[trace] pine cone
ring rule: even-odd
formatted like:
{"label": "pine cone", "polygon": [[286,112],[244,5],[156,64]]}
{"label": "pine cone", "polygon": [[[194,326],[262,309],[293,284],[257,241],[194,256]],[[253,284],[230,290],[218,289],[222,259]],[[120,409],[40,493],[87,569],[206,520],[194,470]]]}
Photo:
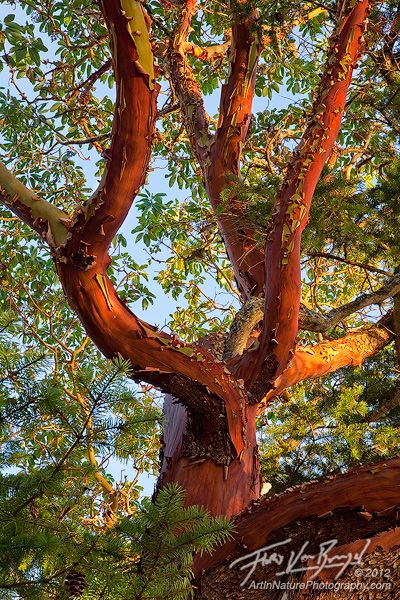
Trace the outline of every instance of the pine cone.
{"label": "pine cone", "polygon": [[65,588],[66,588],[70,598],[76,598],[82,595],[85,588],[85,576],[81,572],[73,570],[68,573],[65,578],[64,582]]}
{"label": "pine cone", "polygon": [[33,501],[30,506],[30,512],[33,519],[37,519],[39,515],[39,509],[35,503],[34,501]]}

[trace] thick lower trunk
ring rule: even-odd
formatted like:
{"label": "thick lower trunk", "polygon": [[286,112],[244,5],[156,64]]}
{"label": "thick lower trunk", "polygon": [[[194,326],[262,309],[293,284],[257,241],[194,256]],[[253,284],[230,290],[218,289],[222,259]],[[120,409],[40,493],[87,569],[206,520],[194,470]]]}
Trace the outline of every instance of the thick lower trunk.
{"label": "thick lower trunk", "polygon": [[[161,454],[160,476],[158,488],[170,482],[178,482],[186,491],[186,505],[198,504],[206,507],[212,515],[224,515],[229,517],[237,514],[249,506],[251,502],[260,497],[260,470],[255,430],[256,406],[247,406],[246,411],[244,438],[246,443],[244,451],[228,464],[221,460],[217,449],[222,443],[214,438],[219,429],[213,420],[207,421],[204,416],[197,422],[193,414],[189,417],[186,409],[171,396],[167,395],[164,404],[165,423],[163,435],[163,448]],[[201,446],[197,443],[201,439]]]}

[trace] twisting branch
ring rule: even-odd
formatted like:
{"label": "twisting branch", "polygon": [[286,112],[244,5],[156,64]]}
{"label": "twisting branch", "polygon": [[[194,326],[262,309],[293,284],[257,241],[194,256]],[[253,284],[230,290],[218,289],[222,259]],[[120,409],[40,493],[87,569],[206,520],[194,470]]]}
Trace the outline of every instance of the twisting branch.
{"label": "twisting branch", "polygon": [[75,217],[71,230],[72,234],[68,249],[68,254],[77,253],[82,240],[88,245],[95,244],[97,254],[106,253],[113,238],[126,217],[137,191],[144,181],[151,153],[151,142],[156,114],[156,99],[159,87],[155,84],[154,62],[149,32],[148,18],[141,3],[136,0],[132,2],[112,0],[104,0],[102,8],[110,34],[112,48],[114,73],[116,82],[116,97],[111,146],[108,152],[108,162],[100,185],[87,204]]}
{"label": "twisting branch", "polygon": [[364,308],[374,304],[379,304],[389,298],[397,295],[400,291],[400,274],[396,274],[375,292],[362,294],[352,301],[342,306],[333,309],[327,313],[323,314],[319,314],[311,311],[300,310],[299,327],[305,330],[323,333],[327,331],[352,314]]}
{"label": "twisting branch", "polygon": [[[169,59],[170,82],[180,106],[185,127],[195,155],[203,171],[207,192],[216,215],[217,220],[242,298],[246,300],[252,295],[262,295],[264,282],[264,261],[263,252],[258,248],[253,229],[245,216],[245,209],[237,199],[231,198],[222,209],[221,192],[232,184],[231,178],[239,177],[242,146],[246,138],[250,122],[257,62],[261,48],[255,14],[245,17],[234,16],[232,27],[232,40],[222,45],[208,48],[201,48],[187,41],[191,18],[196,12],[197,0],[187,0],[184,5],[181,21],[173,37],[168,55]],[[220,117],[215,137],[211,136],[209,129],[209,120],[204,108],[202,94],[186,55],[191,54],[207,59],[214,58],[217,54],[223,56],[230,44],[231,50],[231,69],[227,82],[222,89],[220,108]]]}
{"label": "twisting branch", "polygon": [[198,161],[203,166],[206,160],[211,139],[211,135],[209,131],[209,119],[205,110],[201,91],[192,69],[186,57],[185,47],[192,17],[197,11],[197,0],[187,0],[183,7],[181,21],[171,41],[168,53],[170,77],[170,83],[178,100],[183,117],[183,121],[192,147]]}
{"label": "twisting branch", "polygon": [[394,340],[394,334],[390,327],[390,319],[387,315],[376,325],[361,329],[336,340],[307,347],[297,349],[287,367],[273,382],[273,386],[264,397],[261,404],[262,407],[266,406],[273,398],[292,385],[308,379],[320,377],[346,366],[358,366],[367,358],[373,355]]}
{"label": "twisting branch", "polygon": [[221,193],[232,185],[232,179],[239,177],[243,145],[247,137],[251,119],[257,65],[262,47],[260,29],[257,22],[257,15],[254,11],[247,16],[233,15],[230,74],[222,89],[220,102],[219,119],[216,133],[205,168],[206,186],[212,206],[216,212],[219,225],[243,301],[249,299],[252,295],[259,296],[264,293],[264,255],[255,238],[253,227],[246,216],[246,209],[242,202],[232,194],[222,203]]}
{"label": "twisting branch", "polygon": [[[151,143],[156,115],[155,101],[158,90],[154,80],[153,56],[148,29],[148,20],[141,3],[136,0],[104,0],[102,7],[112,42],[113,65],[117,87],[117,96],[109,161],[99,188],[85,206],[72,219],[54,206],[40,199],[23,185],[5,168],[0,168],[0,183],[7,206],[41,234],[48,237],[65,294],[91,338],[105,356],[110,358],[120,355],[131,363],[135,380],[148,382],[173,395],[191,411],[206,415],[219,430],[220,451],[216,461],[229,463],[244,450],[244,391],[227,370],[224,364],[216,360],[207,350],[187,345],[140,320],[120,299],[112,282],[106,272],[110,262],[108,251],[112,239],[125,218],[139,187],[143,183],[150,159]],[[203,440],[205,454],[210,440]]]}
{"label": "twisting branch", "polygon": [[273,220],[266,244],[266,280],[264,321],[259,348],[248,352],[241,360],[237,369],[238,376],[247,382],[255,398],[261,399],[271,386],[273,380],[284,371],[294,347],[297,334],[300,303],[300,252],[301,234],[307,223],[312,198],[323,167],[329,156],[339,131],[347,94],[350,84],[354,67],[361,51],[369,6],[369,0],[363,0],[356,3],[344,17],[330,40],[327,59],[314,102],[309,123],[287,172],[285,181],[278,195],[273,214]]}

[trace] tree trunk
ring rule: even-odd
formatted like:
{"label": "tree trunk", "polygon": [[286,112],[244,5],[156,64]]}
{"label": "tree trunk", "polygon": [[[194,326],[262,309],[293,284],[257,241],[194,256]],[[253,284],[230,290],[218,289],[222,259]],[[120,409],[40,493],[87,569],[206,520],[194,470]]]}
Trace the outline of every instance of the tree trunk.
{"label": "tree trunk", "polygon": [[[125,219],[148,170],[156,115],[157,81],[148,17],[143,3],[103,0],[102,9],[110,35],[117,89],[112,139],[105,174],[97,191],[83,207],[70,216],[37,196],[0,164],[0,200],[49,242],[65,294],[92,340],[107,358],[121,356],[131,364],[133,380],[149,382],[165,392],[165,421],[158,488],[173,481],[186,490],[186,505],[201,504],[213,515],[236,516],[236,536],[212,555],[195,558],[198,600],[277,598],[332,598],[330,589],[267,590],[263,582],[308,583],[317,559],[332,567],[332,556],[364,556],[362,582],[369,583],[367,567],[379,567],[373,582],[388,576],[390,589],[335,592],[335,597],[373,598],[400,598],[399,584],[395,564],[399,557],[400,527],[396,527],[400,500],[400,458],[363,468],[325,482],[307,484],[268,499],[260,498],[261,485],[256,433],[256,415],[266,402],[294,383],[326,374],[347,365],[359,364],[388,344],[395,336],[385,320],[334,341],[296,349],[300,309],[300,247],[315,188],[338,135],[353,71],[362,52],[370,1],[343,3],[343,13],[330,40],[326,62],[304,134],[287,168],[265,239],[265,250],[260,250],[243,206],[233,192],[226,203],[221,195],[241,173],[241,153],[249,130],[257,64],[262,49],[257,13],[233,14],[230,72],[221,94],[219,122],[212,135],[199,85],[184,51],[192,17],[197,9],[196,0],[182,2],[182,17],[169,42],[169,81],[181,108],[184,126],[204,176],[204,181],[243,301],[264,296],[261,333],[255,342],[221,358],[201,343],[189,345],[139,319],[121,300],[108,275],[110,243]],[[249,552],[260,559],[245,582],[244,558]],[[339,580],[355,583],[358,567],[350,561]],[[337,572],[321,567],[317,580],[334,582]],[[287,567],[288,561],[299,553],[304,557],[301,570]],[[274,561],[264,548],[275,544],[283,553],[275,549]],[[331,539],[337,543],[329,552],[320,548]],[[276,576],[279,559],[283,575]]]}
{"label": "tree trunk", "polygon": [[[185,501],[187,505],[199,504],[205,506],[212,515],[225,515],[229,517],[236,515],[249,506],[252,501],[259,498],[261,487],[259,458],[256,440],[255,422],[257,405],[247,406],[244,425],[245,450],[228,464],[224,461],[227,451],[220,457],[217,453],[222,443],[214,438],[220,430],[215,427],[214,419],[206,420],[203,415],[198,421],[192,411],[190,418],[184,407],[168,394],[164,402],[164,414],[166,422],[164,427],[158,488],[170,482],[175,482],[181,485],[186,491]],[[208,447],[204,447],[205,440],[209,441]],[[200,438],[204,442],[199,445]]]}

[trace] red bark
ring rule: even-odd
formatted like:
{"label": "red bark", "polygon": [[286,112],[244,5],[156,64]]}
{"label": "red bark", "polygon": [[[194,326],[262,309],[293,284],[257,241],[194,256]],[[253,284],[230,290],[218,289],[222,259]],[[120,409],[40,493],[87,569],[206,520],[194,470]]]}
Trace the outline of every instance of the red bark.
{"label": "red bark", "polygon": [[[394,511],[394,517],[389,523],[396,523],[396,507],[400,502],[400,488],[398,484],[400,473],[400,459],[396,458],[386,462],[353,470],[343,475],[320,482],[307,484],[291,489],[270,498],[264,498],[254,503],[237,518],[235,537],[212,555],[199,558],[196,563],[196,574],[200,574],[202,569],[209,569],[224,562],[228,557],[244,556],[274,541],[286,539],[288,531],[283,529],[292,523],[294,532],[296,522],[312,518],[316,524],[316,531],[323,526],[322,516],[327,519],[327,531],[336,536],[333,524],[335,517],[339,510],[348,509],[352,511],[368,513],[376,520],[388,513]],[[339,542],[353,541],[359,539],[358,531],[352,536],[352,532],[347,529]],[[388,521],[377,522],[376,532],[385,531],[388,527]],[[373,522],[367,521],[361,514],[360,523],[368,523],[369,530],[373,531]],[[331,530],[329,518],[333,520]],[[397,544],[400,539],[397,534]]]}
{"label": "red bark", "polygon": [[353,69],[360,52],[369,8],[368,0],[356,3],[330,41],[327,61],[313,107],[310,122],[304,134],[277,200],[274,211],[274,222],[266,243],[265,254],[266,283],[264,321],[258,349],[249,352],[240,360],[237,370],[238,377],[244,379],[255,399],[259,400],[271,387],[273,381],[286,367],[293,351],[298,330],[301,280],[300,273],[300,252],[301,234],[307,223],[309,210],[317,182],[338,134]]}
{"label": "red bark", "polygon": [[[203,348],[185,345],[137,318],[119,298],[106,272],[109,263],[108,248],[116,229],[124,219],[148,166],[150,143],[154,125],[154,93],[146,77],[136,65],[137,55],[132,37],[127,33],[125,19],[115,2],[106,2],[105,13],[109,27],[114,36],[114,66],[117,76],[117,98],[113,136],[108,166],[103,182],[86,209],[79,214],[70,228],[70,238],[58,258],[57,267],[66,296],[82,322],[88,334],[106,357],[121,355],[132,363],[134,379],[149,382],[176,397],[187,409],[174,407],[174,418],[165,429],[166,450],[161,484],[175,480],[187,489],[186,503],[203,502],[213,514],[235,514],[259,495],[259,475],[255,436],[255,410],[250,408],[250,416],[246,414],[246,398],[244,390],[224,365]],[[167,464],[169,449],[176,431],[180,432],[179,443],[174,450],[172,463]],[[126,110],[122,105],[122,91]]]}
{"label": "red bark", "polygon": [[347,335],[339,339],[309,347],[298,348],[288,365],[281,375],[276,378],[271,389],[264,397],[260,407],[264,407],[276,396],[287,388],[301,381],[319,377],[349,365],[358,366],[367,358],[375,354],[393,340],[395,336],[390,327],[390,323],[387,318],[379,324]]}
{"label": "red bark", "polygon": [[[278,198],[272,230],[266,244],[266,260],[258,248],[245,216],[245,209],[235,197],[220,211],[221,193],[229,184],[229,176],[240,174],[241,146],[248,132],[259,48],[253,27],[254,15],[233,25],[233,44],[231,72],[221,98],[220,119],[215,138],[211,139],[198,85],[182,50],[197,1],[189,0],[171,47],[171,80],[179,98],[190,140],[203,168],[207,187],[243,298],[262,294],[266,275],[265,319],[258,350],[254,345],[235,363],[226,364],[198,345],[189,346],[138,319],[119,298],[106,272],[110,262],[108,251],[112,239],[125,218],[148,169],[156,109],[157,86],[153,80],[150,43],[142,56],[119,0],[104,0],[102,7],[112,41],[113,60],[117,86],[117,97],[109,160],[101,185],[84,209],[68,221],[62,212],[57,218],[68,227],[68,242],[52,245],[57,267],[66,296],[92,339],[106,357],[121,356],[131,362],[134,379],[151,383],[175,397],[180,404],[167,398],[160,485],[173,480],[186,488],[186,502],[205,505],[212,514],[235,515],[260,496],[260,479],[255,426],[257,407],[249,401],[260,401],[266,393],[265,402],[290,385],[307,378],[319,376],[348,364],[357,364],[392,340],[391,332],[380,326],[317,347],[298,349],[290,363],[297,333],[300,298],[300,241],[318,178],[338,133],[353,68],[361,47],[369,0],[359,0],[350,11],[331,40],[329,58],[313,108],[313,114]],[[239,517],[236,538],[215,556],[198,564],[209,568],[245,543],[249,550],[258,548],[268,537],[297,520],[344,508],[353,510],[364,503],[370,512],[385,510],[400,501],[398,484],[399,460],[393,460],[377,470],[366,468],[326,483],[313,484],[254,505]],[[36,223],[29,206],[7,197],[7,205],[45,236],[48,224]]]}
{"label": "red bark", "polygon": [[72,257],[76,256],[76,262],[81,255],[84,264],[92,265],[92,256],[101,269],[109,267],[108,249],[116,233],[126,218],[135,197],[146,176],[151,154],[151,145],[157,111],[156,104],[159,86],[144,70],[140,62],[141,58],[128,28],[129,22],[118,0],[104,0],[102,6],[112,45],[114,75],[116,82],[116,94],[111,145],[107,157],[107,165],[99,186],[84,208],[75,215],[72,223],[70,240],[65,253]]}
{"label": "red bark", "polygon": [[[244,510],[251,502],[259,497],[261,484],[258,452],[257,447],[255,426],[256,406],[248,406],[245,410],[244,432],[246,443],[242,453],[227,464],[217,464],[215,452],[219,442],[214,438],[219,434],[215,421],[200,413],[198,422],[188,417],[186,409],[168,395],[163,405],[166,422],[163,433],[163,443],[159,487],[171,482],[178,482],[186,491],[185,502],[189,505],[193,504],[206,506],[210,514],[232,516]],[[204,435],[204,430],[208,431],[210,444],[208,456],[201,456],[195,443]],[[193,457],[188,456],[188,449],[192,449]]]}
{"label": "red bark", "polygon": [[170,54],[170,80],[181,107],[185,126],[195,155],[202,169],[206,188],[234,273],[238,288],[244,302],[252,295],[264,295],[264,255],[254,236],[254,232],[245,214],[245,206],[233,196],[222,209],[221,204],[221,192],[232,185],[232,178],[239,177],[243,143],[246,139],[250,122],[256,72],[260,49],[259,41],[255,32],[255,14],[248,18],[239,22],[233,17],[231,51],[231,70],[227,82],[222,89],[220,108],[220,117],[215,136],[210,135],[209,122],[204,107],[200,88],[185,54],[185,43],[189,28],[191,18],[196,11],[196,0],[186,0],[181,23],[175,35]]}
{"label": "red bark", "polygon": [[[206,393],[219,397],[227,393],[231,396],[232,408],[239,415],[238,405],[241,400],[241,392],[228,373],[204,350],[186,348],[174,339],[137,318],[119,298],[110,279],[105,275],[110,262],[108,248],[117,230],[126,217],[138,189],[143,182],[149,164],[152,134],[154,129],[156,89],[138,62],[138,54],[134,41],[127,28],[128,19],[121,12],[118,0],[109,0],[104,3],[104,13],[113,41],[113,58],[117,84],[117,94],[110,157],[105,174],[99,188],[83,210],[79,212],[70,228],[70,237],[64,248],[58,249],[57,266],[65,293],[71,305],[76,311],[91,338],[107,357],[120,355],[131,361],[133,368],[143,380],[160,383],[163,374],[166,384],[160,386],[166,389],[179,385],[168,383],[174,373],[188,378],[196,388],[208,386]],[[237,425],[237,432],[232,428],[233,444],[240,449],[241,425]],[[230,423],[236,422],[234,418],[228,416]]]}
{"label": "red bark", "polygon": [[255,239],[254,230],[246,216],[246,208],[233,192],[221,209],[221,193],[233,185],[234,180],[240,176],[240,165],[242,157],[242,147],[247,137],[250,124],[255,85],[256,72],[261,46],[256,29],[257,14],[253,14],[251,18],[240,22],[234,22],[232,27],[231,70],[227,82],[222,88],[218,123],[215,139],[210,149],[210,154],[204,166],[206,188],[212,205],[219,221],[219,225],[241,294],[244,302],[251,296],[263,296],[265,282],[264,255],[260,243]]}

